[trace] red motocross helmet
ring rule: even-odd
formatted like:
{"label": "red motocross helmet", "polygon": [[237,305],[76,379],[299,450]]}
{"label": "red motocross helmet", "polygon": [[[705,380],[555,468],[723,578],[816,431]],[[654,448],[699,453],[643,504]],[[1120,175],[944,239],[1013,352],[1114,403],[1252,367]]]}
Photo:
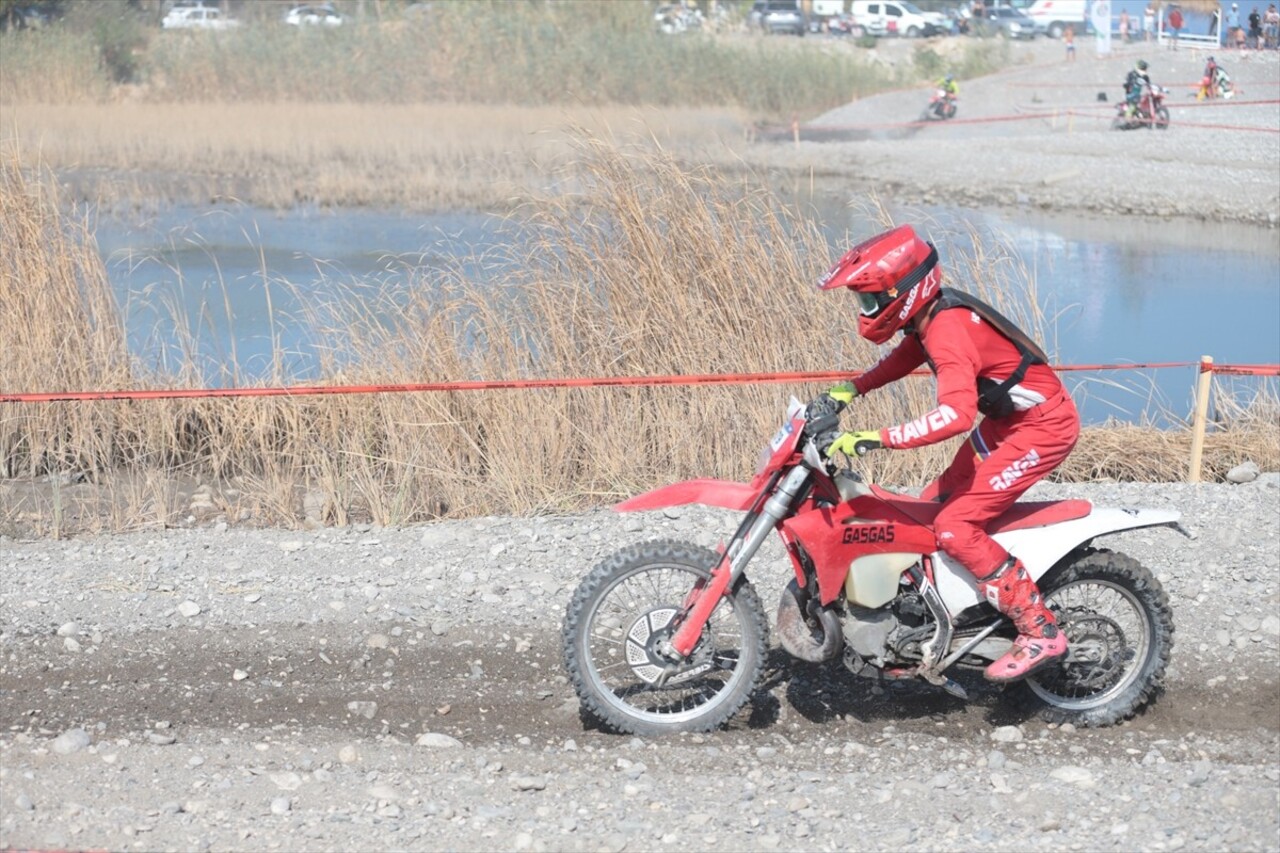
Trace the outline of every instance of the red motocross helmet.
{"label": "red motocross helmet", "polygon": [[898,331],[902,329],[939,294],[942,278],[937,252],[932,244],[921,239],[910,225],[903,225],[863,241],[848,252],[833,266],[818,284],[823,291],[845,286],[855,291],[860,305],[859,335],[876,344],[884,344]]}

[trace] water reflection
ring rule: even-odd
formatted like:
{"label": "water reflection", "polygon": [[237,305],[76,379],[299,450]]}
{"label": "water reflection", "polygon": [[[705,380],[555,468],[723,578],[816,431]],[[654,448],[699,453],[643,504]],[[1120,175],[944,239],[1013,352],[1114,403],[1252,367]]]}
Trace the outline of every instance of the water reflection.
{"label": "water reflection", "polygon": [[[475,260],[509,244],[514,235],[496,218],[480,214],[413,216],[368,211],[275,213],[240,207],[209,212],[178,209],[142,225],[103,221],[96,232],[117,295],[125,307],[132,350],[157,367],[195,362],[209,384],[226,385],[274,375],[307,377],[342,356],[308,338],[307,328],[323,313],[346,301],[392,306],[413,269],[456,267],[465,274]],[[1009,275],[1033,277],[1043,315],[1052,321],[1046,334],[1049,350],[1064,364],[1134,363],[1193,361],[1208,353],[1220,363],[1280,363],[1280,234],[1265,229],[1126,221],[1121,223],[1028,214],[1010,215],[932,207],[888,210],[896,221],[924,222],[929,233],[943,234],[958,251],[974,240],[1008,249]],[[1109,417],[1160,419],[1162,409],[1180,416],[1188,411],[1194,371],[1188,369],[1144,374],[1067,374],[1088,422]],[[848,206],[838,192],[820,192],[804,197],[802,207],[817,217],[829,234],[833,252],[883,226],[869,212]]]}

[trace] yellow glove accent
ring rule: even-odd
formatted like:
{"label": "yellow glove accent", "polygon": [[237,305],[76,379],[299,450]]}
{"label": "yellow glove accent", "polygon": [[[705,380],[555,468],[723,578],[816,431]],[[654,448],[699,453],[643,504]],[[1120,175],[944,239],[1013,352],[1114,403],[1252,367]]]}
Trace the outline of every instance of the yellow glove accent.
{"label": "yellow glove accent", "polygon": [[854,397],[858,396],[858,392],[855,386],[850,382],[843,382],[834,386],[825,393],[832,398],[845,405],[851,403]]}
{"label": "yellow glove accent", "polygon": [[826,449],[826,455],[830,456],[837,452],[843,453],[847,456],[862,456],[871,450],[883,448],[879,431],[844,432]]}

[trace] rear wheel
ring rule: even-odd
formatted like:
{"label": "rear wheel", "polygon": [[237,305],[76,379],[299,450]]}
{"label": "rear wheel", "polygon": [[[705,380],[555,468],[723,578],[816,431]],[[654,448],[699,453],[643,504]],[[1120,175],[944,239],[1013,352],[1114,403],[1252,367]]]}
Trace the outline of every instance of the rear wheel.
{"label": "rear wheel", "polygon": [[1170,115],[1168,109],[1164,107],[1157,108],[1154,123],[1154,128],[1164,130],[1168,129],[1170,122]]}
{"label": "rear wheel", "polygon": [[704,584],[721,558],[718,553],[686,543],[660,540],[626,548],[603,561],[583,581],[570,601],[563,630],[565,665],[585,711],[615,731],[647,736],[681,732],[706,732],[722,726],[740,710],[755,690],[766,654],[767,619],[753,588],[743,579],[718,603],[689,659],[676,663],[663,648],[675,632],[677,615],[684,610],[696,585]]}
{"label": "rear wheel", "polygon": [[1106,726],[1130,718],[1158,692],[1171,654],[1174,628],[1167,594],[1147,569],[1126,555],[1105,550],[1084,549],[1073,553],[1040,584],[1045,603],[1054,612],[1070,646],[1063,663],[1054,665],[1024,682],[1027,691],[1043,705],[1042,716],[1052,722],[1070,722],[1078,726]]}

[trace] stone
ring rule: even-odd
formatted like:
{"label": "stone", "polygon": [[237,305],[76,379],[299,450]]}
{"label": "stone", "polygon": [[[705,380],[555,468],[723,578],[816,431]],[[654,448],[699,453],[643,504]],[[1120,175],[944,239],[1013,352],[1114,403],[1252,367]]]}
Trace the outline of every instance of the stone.
{"label": "stone", "polygon": [[1017,726],[1008,725],[999,727],[993,730],[990,736],[992,740],[1001,743],[1017,743],[1023,741],[1023,734]]}
{"label": "stone", "polygon": [[1226,475],[1226,479],[1231,483],[1240,484],[1250,483],[1257,479],[1260,473],[1259,466],[1251,460],[1249,460],[1231,469]]}
{"label": "stone", "polygon": [[91,737],[84,728],[74,728],[66,731],[57,737],[53,742],[51,748],[54,752],[60,755],[68,755],[79,751],[90,745]]}
{"label": "stone", "polygon": [[1096,782],[1092,772],[1085,768],[1072,765],[1067,765],[1054,770],[1050,773],[1051,777],[1067,784],[1082,788],[1091,788],[1095,786]]}
{"label": "stone", "polygon": [[192,618],[198,615],[202,612],[200,605],[190,600],[186,600],[179,605],[177,609],[180,614],[187,618]]}
{"label": "stone", "polygon": [[458,748],[463,746],[462,742],[446,734],[429,732],[421,734],[415,741],[415,745],[432,748]]}
{"label": "stone", "polygon": [[377,702],[367,701],[353,701],[346,704],[348,711],[356,715],[372,720],[377,712],[378,706]]}

